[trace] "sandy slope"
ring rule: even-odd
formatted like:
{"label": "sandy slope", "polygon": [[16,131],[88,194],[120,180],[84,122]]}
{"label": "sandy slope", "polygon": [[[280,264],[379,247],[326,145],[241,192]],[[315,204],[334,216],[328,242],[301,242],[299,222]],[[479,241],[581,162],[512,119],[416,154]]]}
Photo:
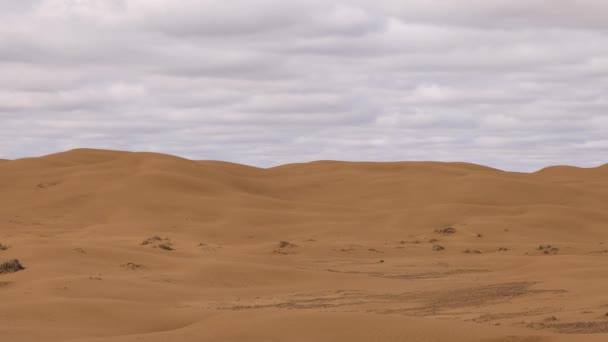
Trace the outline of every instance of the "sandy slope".
{"label": "sandy slope", "polygon": [[[18,258],[27,270],[0,274],[0,336],[7,341],[360,341],[606,341],[608,335],[608,203],[608,166],[591,169],[551,167],[532,174],[511,173],[466,163],[355,163],[324,161],[262,169],[216,161],[194,161],[159,154],[88,150],[76,150],[43,157],[0,162],[0,243],[9,249],[0,250],[0,261]],[[444,234],[435,231],[450,226],[456,232]]]}

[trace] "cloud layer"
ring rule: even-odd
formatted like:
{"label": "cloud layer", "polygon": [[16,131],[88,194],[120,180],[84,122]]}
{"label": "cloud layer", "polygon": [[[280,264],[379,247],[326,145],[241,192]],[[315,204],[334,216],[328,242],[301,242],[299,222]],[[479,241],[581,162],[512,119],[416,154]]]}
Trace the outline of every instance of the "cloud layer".
{"label": "cloud layer", "polygon": [[243,0],[26,0],[0,3],[0,155],[3,159],[44,154],[77,147],[91,147],[164,152],[196,159],[220,159],[261,166],[320,159],[375,160],[454,160],[474,162],[511,170],[531,171],[552,164],[591,166],[608,163],[608,2],[601,0],[467,0],[353,1]]}

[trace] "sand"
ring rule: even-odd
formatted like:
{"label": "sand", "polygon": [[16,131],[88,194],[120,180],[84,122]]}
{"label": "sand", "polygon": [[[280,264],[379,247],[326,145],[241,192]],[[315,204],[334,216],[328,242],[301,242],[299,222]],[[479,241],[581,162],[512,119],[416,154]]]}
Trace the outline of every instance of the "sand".
{"label": "sand", "polygon": [[5,341],[518,341],[607,341],[608,329],[608,166],[586,169],[563,166],[547,168],[534,173],[514,173],[466,163],[409,162],[377,163],[321,161],[263,169],[216,161],[192,161],[168,155],[80,149],[37,158],[0,162],[0,246],[0,263],[17,259],[25,269],[0,273],[0,337]]}

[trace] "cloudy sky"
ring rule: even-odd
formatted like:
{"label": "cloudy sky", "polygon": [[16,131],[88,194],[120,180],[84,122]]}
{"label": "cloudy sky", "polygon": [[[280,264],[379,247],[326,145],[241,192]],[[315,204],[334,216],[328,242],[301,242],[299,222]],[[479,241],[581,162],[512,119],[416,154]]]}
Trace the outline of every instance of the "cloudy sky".
{"label": "cloudy sky", "polygon": [[0,0],[0,158],[15,158],[45,154],[81,147],[163,152],[196,159],[219,159],[260,166],[324,159],[357,160],[421,160],[468,161],[511,170],[531,171],[550,164],[593,166],[608,163],[608,1],[600,0],[231,0]]}

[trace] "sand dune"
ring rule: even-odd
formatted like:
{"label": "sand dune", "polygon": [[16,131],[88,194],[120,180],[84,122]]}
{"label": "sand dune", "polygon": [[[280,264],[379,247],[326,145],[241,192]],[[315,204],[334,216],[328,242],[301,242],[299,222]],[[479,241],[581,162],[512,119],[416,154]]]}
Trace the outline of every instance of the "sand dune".
{"label": "sand dune", "polygon": [[320,161],[264,169],[218,161],[193,161],[169,155],[81,149],[37,158],[0,161],[0,262],[17,259],[26,270],[0,272],[0,336],[7,341],[378,341],[605,341],[608,337],[608,209],[608,165],[587,169],[564,166],[549,167],[534,173],[514,173],[466,163],[410,162],[381,163]]}

